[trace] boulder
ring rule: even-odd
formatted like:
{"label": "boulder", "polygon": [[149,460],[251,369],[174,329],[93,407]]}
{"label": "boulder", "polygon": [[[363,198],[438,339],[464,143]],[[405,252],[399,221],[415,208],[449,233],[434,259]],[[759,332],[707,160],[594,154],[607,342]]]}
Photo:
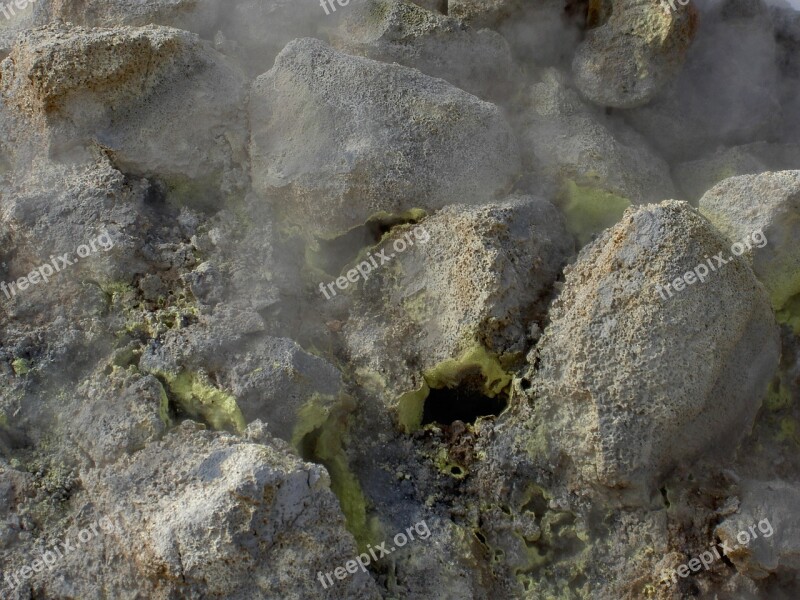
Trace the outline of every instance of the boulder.
{"label": "boulder", "polygon": [[525,157],[529,165],[544,176],[535,179],[536,185],[548,184],[558,196],[570,230],[583,245],[595,234],[616,223],[627,206],[662,200],[674,195],[674,188],[666,162],[653,151],[646,140],[622,121],[582,102],[577,93],[568,86],[564,76],[554,69],[545,69],[541,81],[532,86],[524,98],[528,101],[518,116]]}
{"label": "boulder", "polygon": [[655,98],[680,72],[695,31],[697,16],[696,10],[692,4],[675,11],[665,9],[663,5],[651,0],[611,0],[601,11],[609,14],[605,22],[588,30],[573,59],[572,68],[576,86],[585,97],[598,105],[625,109],[644,105]]}
{"label": "boulder", "polygon": [[800,488],[794,483],[781,480],[747,480],[741,482],[738,498],[738,511],[724,520],[715,528],[715,534],[731,549],[726,555],[739,572],[754,580],[763,580],[770,576],[796,572],[800,567],[800,546],[798,542],[800,534],[800,518],[797,514],[796,508],[800,502]]}
{"label": "boulder", "polygon": [[0,66],[2,96],[7,110],[15,112],[14,136],[27,143],[43,143],[38,153],[73,161],[87,161],[87,149],[98,145],[112,156],[116,166],[128,173],[159,176],[173,188],[198,196],[232,192],[243,185],[241,163],[246,161],[246,126],[243,109],[246,92],[243,72],[192,34],[172,28],[150,26],[139,28],[89,29],[58,24],[21,33],[11,54]]}
{"label": "boulder", "polygon": [[750,237],[755,232],[760,232],[765,238],[763,242],[744,249],[743,255],[748,258],[756,275],[767,289],[776,309],[782,308],[792,296],[800,293],[800,248],[797,243],[800,232],[800,171],[781,171],[735,177],[724,180],[711,189],[700,199],[700,211],[733,242],[739,242]]}
{"label": "boulder", "polygon": [[[750,429],[778,363],[780,348],[778,329],[765,291],[744,259],[731,257],[717,270],[695,268],[709,264],[713,255],[728,256],[729,242],[687,203],[671,201],[628,210],[621,222],[583,250],[576,264],[567,269],[565,288],[550,312],[551,322],[531,359],[536,368],[533,396],[552,461],[570,460],[581,479],[607,487],[648,490],[670,469],[703,453],[709,460],[724,459]],[[662,287],[685,276],[691,283]]]}
{"label": "boulder", "polygon": [[756,14],[737,12],[735,1],[723,3],[701,19],[696,36],[679,76],[665,88],[663,92],[649,104],[626,112],[626,118],[670,161],[682,162],[713,152],[719,145],[737,145],[776,137],[781,116],[778,56],[774,30],[765,15],[757,13],[760,2],[740,2],[738,7],[751,6]]}
{"label": "boulder", "polygon": [[279,227],[309,238],[333,239],[372,221],[407,219],[420,210],[432,211],[457,201],[467,204],[483,203],[511,187],[521,165],[513,133],[498,108],[440,80],[399,65],[391,65],[340,53],[318,40],[304,39],[291,42],[277,58],[274,68],[254,82],[250,104],[252,179],[255,191],[274,204]]}
{"label": "boulder", "polygon": [[504,100],[511,95],[517,69],[513,61],[508,43],[497,33],[487,29],[477,30],[466,27],[457,19],[428,11],[407,0],[369,0],[365,6],[354,12],[354,16],[346,21],[341,34],[334,42],[334,46],[345,52],[389,63],[393,62],[416,68],[428,75],[441,78],[484,99]]}
{"label": "boulder", "polygon": [[[414,226],[396,228],[370,253],[373,257],[384,256],[389,259],[343,293],[350,295],[353,307],[343,332],[353,364],[365,384],[379,382],[378,388],[405,429],[413,429],[421,423],[423,403],[430,389],[465,387],[490,399],[503,395],[511,377],[503,366],[525,352],[530,342],[532,323],[541,323],[552,287],[573,247],[564,232],[563,221],[551,203],[532,197],[516,197],[479,207],[453,205]],[[370,255],[364,255],[355,266],[367,270]]]}
{"label": "boulder", "polygon": [[[144,594],[155,599],[175,596],[242,599],[258,597],[303,598],[380,598],[370,576],[360,570],[324,588],[317,576],[359,556],[354,540],[348,531],[325,468],[300,461],[282,444],[271,439],[256,422],[242,438],[203,430],[197,423],[185,422],[164,438],[107,467],[81,473],[86,492],[74,499],[79,509],[60,539],[70,538],[75,544],[78,530],[97,520],[102,527],[79,552],[67,552],[62,562],[26,582],[26,587],[49,597],[101,598],[96,582],[103,581],[103,593],[126,599]],[[17,567],[31,558],[22,553],[14,563]]]}
{"label": "boulder", "polygon": [[677,184],[691,202],[696,203],[700,197],[718,183],[727,178],[742,175],[759,174],[768,171],[776,171],[800,168],[800,145],[793,143],[780,143],[757,142],[749,144],[719,149],[712,154],[676,165],[673,170],[673,175]]}

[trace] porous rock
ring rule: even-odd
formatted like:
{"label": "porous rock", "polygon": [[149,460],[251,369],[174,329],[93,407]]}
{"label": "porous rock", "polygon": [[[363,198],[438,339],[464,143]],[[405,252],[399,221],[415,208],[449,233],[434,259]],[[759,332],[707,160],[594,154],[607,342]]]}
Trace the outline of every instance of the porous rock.
{"label": "porous rock", "polygon": [[765,246],[745,248],[743,254],[750,259],[754,271],[769,292],[776,310],[782,308],[790,298],[800,292],[800,249],[797,245],[797,240],[800,235],[800,171],[781,171],[729,178],[716,185],[700,199],[700,211],[734,243],[751,238],[753,232],[762,232],[766,239]]}
{"label": "porous rock", "polygon": [[705,457],[723,458],[749,430],[777,366],[780,350],[778,330],[766,293],[745,261],[736,257],[705,280],[675,291],[659,289],[721,252],[730,259],[728,241],[686,203],[670,201],[627,211],[621,222],[583,250],[576,264],[567,269],[565,288],[549,313],[552,320],[538,346],[534,361],[539,361],[535,394],[552,457],[567,456],[583,479],[610,487],[647,488],[672,466],[706,452]]}
{"label": "porous rock", "polygon": [[[501,202],[475,207],[453,205],[412,227],[399,227],[372,251],[372,255],[396,255],[389,264],[379,266],[353,293],[353,310],[344,332],[354,365],[369,382],[379,373],[389,399],[421,389],[456,386],[465,376],[482,378],[483,392],[493,397],[507,385],[510,378],[503,370],[497,357],[523,353],[529,340],[531,322],[540,322],[553,284],[573,247],[564,235],[563,222],[553,205],[533,197],[513,197]],[[413,412],[421,407],[409,399],[410,405],[399,407],[401,421],[408,427],[422,415]],[[415,242],[401,253],[397,249],[409,239]]]}
{"label": "porous rock", "polygon": [[331,239],[365,223],[372,217],[406,214],[413,209],[434,210],[458,200],[466,204],[482,203],[510,187],[519,169],[518,151],[510,128],[498,108],[444,82],[399,65],[391,65],[340,53],[318,40],[304,39],[291,42],[276,59],[274,68],[254,82],[250,105],[252,178],[255,191],[275,204],[278,221],[286,228],[302,229],[302,235]]}
{"label": "porous rock", "polygon": [[127,172],[158,175],[178,186],[190,178],[211,182],[226,192],[242,185],[240,163],[246,160],[246,132],[243,109],[246,89],[242,71],[188,32],[162,27],[93,29],[57,24],[21,33],[9,57],[0,66],[2,85],[0,89],[7,109],[14,112],[18,121],[15,127],[18,137],[29,138],[20,128],[33,128],[45,141],[41,154],[79,156],[80,149],[98,144],[113,153],[115,163]]}
{"label": "porous rock", "polygon": [[502,100],[511,94],[515,68],[508,44],[498,33],[486,29],[476,30],[464,26],[459,20],[425,10],[407,0],[371,0],[362,8],[354,12],[354,17],[346,21],[341,36],[334,41],[334,46],[348,53],[386,62],[394,62],[418,69],[429,76],[441,78],[482,98]]}
{"label": "porous rock", "polygon": [[325,590],[316,575],[357,556],[356,544],[344,527],[344,519],[324,468],[306,463],[291,455],[285,446],[271,439],[256,422],[242,438],[208,431],[188,421],[160,440],[108,467],[82,474],[86,492],[80,521],[105,517],[114,522],[115,530],[99,536],[81,552],[70,553],[55,573],[28,582],[35,590],[44,586],[52,596],[78,595],[88,598],[100,598],[93,589],[99,576],[106,582],[104,590],[120,598],[144,594],[157,599],[175,596],[243,599],[256,597],[305,598],[379,598],[373,580],[361,570]]}
{"label": "porous rock", "polygon": [[576,85],[583,95],[596,104],[618,108],[631,108],[645,104],[657,96],[664,86],[676,76],[681,68],[693,36],[697,17],[696,10],[692,3],[678,11],[669,11],[658,3],[650,0],[613,0],[610,4],[610,15],[605,23],[588,31],[585,39],[576,52],[572,66]]}
{"label": "porous rock", "polygon": [[800,520],[795,509],[800,501],[800,488],[794,483],[781,480],[760,480],[748,479],[741,482],[736,500],[738,505],[737,512],[724,520],[715,528],[715,534],[732,550],[726,555],[739,572],[754,580],[762,580],[770,576],[796,571],[800,566],[800,545],[798,541],[800,533]]}

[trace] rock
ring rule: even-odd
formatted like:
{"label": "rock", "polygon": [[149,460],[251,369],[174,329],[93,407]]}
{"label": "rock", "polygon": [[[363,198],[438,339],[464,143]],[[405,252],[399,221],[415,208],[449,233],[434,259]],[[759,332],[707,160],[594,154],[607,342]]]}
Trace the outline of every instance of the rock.
{"label": "rock", "polygon": [[413,67],[432,77],[439,77],[482,98],[502,101],[512,94],[517,69],[513,61],[508,44],[498,33],[485,29],[477,31],[465,26],[457,19],[427,11],[407,0],[370,0],[362,9],[355,12],[353,17],[345,22],[341,36],[334,41],[334,46],[343,51],[376,60]]}
{"label": "rock", "polygon": [[[158,375],[164,382],[167,391],[184,412],[213,426],[238,430],[254,420],[264,421],[272,434],[288,441],[296,441],[296,436],[306,432],[306,421],[324,420],[334,406],[345,400],[340,372],[323,359],[307,353],[293,340],[263,336],[264,324],[257,314],[223,305],[211,315],[199,317],[198,322],[187,327],[167,331],[162,339],[147,346],[138,365],[142,371]],[[213,381],[208,377],[208,373],[214,373]]]}
{"label": "rock", "polygon": [[[143,594],[156,599],[175,596],[242,599],[258,597],[303,598],[379,598],[374,581],[360,570],[325,591],[317,576],[359,555],[352,537],[345,529],[343,517],[324,468],[304,463],[253,426],[245,439],[201,430],[197,424],[186,422],[164,438],[104,469],[96,469],[82,473],[86,492],[75,500],[81,508],[64,536],[75,543],[78,529],[100,519],[101,528],[79,552],[68,553],[53,569],[26,582],[37,594],[53,597],[77,596],[97,599],[97,580],[103,580],[105,592],[124,599]],[[107,519],[113,527],[104,527],[102,519]],[[18,556],[18,568],[27,558]]]}
{"label": "rock", "polygon": [[522,0],[448,0],[447,9],[447,14],[462,20],[476,27],[497,27],[510,17],[519,13],[522,7]]}
{"label": "rock", "polygon": [[71,415],[69,432],[75,443],[98,466],[104,466],[115,462],[123,456],[135,453],[143,448],[150,442],[161,438],[170,424],[168,399],[162,386],[155,377],[132,373],[117,369],[110,376],[87,382],[81,394],[83,401],[77,405],[75,414]]}
{"label": "rock", "polygon": [[[250,103],[252,179],[255,191],[275,205],[278,223],[285,230],[300,230],[305,238],[333,239],[372,220],[406,218],[417,209],[433,211],[457,200],[466,204],[482,203],[510,188],[519,169],[519,157],[511,130],[497,108],[443,82],[406,67],[385,64],[339,53],[317,40],[305,39],[290,43],[279,56],[272,70],[255,81]],[[358,90],[357,104],[348,98],[352,89]]]}
{"label": "rock", "polygon": [[676,11],[666,10],[661,4],[647,0],[612,0],[610,4],[608,20],[597,27],[589,29],[583,42],[577,49],[572,66],[576,86],[582,94],[597,105],[619,108],[631,108],[644,105],[655,98],[665,86],[679,74],[695,31],[697,12],[692,3]]}
{"label": "rock", "polygon": [[[623,122],[606,115],[582,102],[575,91],[568,87],[563,76],[554,69],[548,69],[543,72],[542,81],[532,86],[527,96],[528,103],[518,116],[526,158],[532,168],[538,169],[560,199],[570,230],[582,245],[588,242],[592,235],[616,223],[627,206],[660,200],[674,195],[674,187],[669,174],[669,167],[649,146],[647,141]],[[536,184],[541,186],[541,178],[536,178]]]}
{"label": "rock", "polygon": [[763,142],[755,143],[719,149],[713,154],[679,164],[672,169],[675,179],[681,189],[692,202],[698,201],[702,195],[722,180],[739,175],[758,174],[768,171],[776,171],[800,168],[800,144],[782,144]]}
{"label": "rock", "polygon": [[245,87],[243,74],[221,55],[206,47],[196,36],[174,29],[151,26],[139,28],[93,29],[55,25],[21,33],[10,56],[1,64],[2,93],[8,108],[22,117],[16,128],[31,128],[46,141],[40,153],[81,157],[81,150],[98,144],[113,155],[115,164],[128,173],[159,176],[175,187],[198,196],[213,194],[207,187],[230,193],[243,184],[241,169],[234,164],[246,161]]}
{"label": "rock", "polygon": [[782,308],[792,296],[800,293],[800,250],[796,242],[800,233],[800,171],[782,171],[728,178],[710,190],[700,199],[700,211],[733,242],[739,242],[748,238],[755,232],[761,232],[766,241],[751,248],[745,248],[743,253],[749,260],[756,275],[767,289],[776,310]]}
{"label": "rock", "polygon": [[625,113],[630,123],[655,145],[667,159],[681,162],[713,152],[720,145],[737,145],[772,138],[777,132],[781,112],[777,53],[774,30],[765,16],[741,15],[734,11],[725,12],[726,1],[719,10],[722,14],[708,13],[700,22],[697,34],[680,75],[650,104]]}
{"label": "rock", "polygon": [[710,460],[723,458],[749,430],[777,366],[780,349],[778,331],[766,293],[744,260],[734,258],[703,282],[672,291],[659,288],[708,260],[709,255],[728,254],[728,242],[687,204],[671,201],[627,211],[624,220],[582,251],[576,264],[567,269],[565,288],[550,312],[551,321],[537,347],[534,396],[552,462],[566,456],[584,480],[612,488],[650,489],[667,470],[702,453]]}
{"label": "rock", "polygon": [[456,205],[444,209],[413,228],[394,229],[372,252],[372,256],[386,256],[391,262],[376,269],[351,292],[353,306],[344,333],[353,365],[366,384],[380,380],[380,393],[387,398],[401,425],[410,430],[418,426],[422,415],[423,404],[430,388],[456,388],[462,383],[489,398],[498,396],[511,379],[501,363],[526,351],[531,322],[541,322],[551,288],[572,249],[569,240],[565,238],[562,221],[552,204],[532,197],[517,197],[479,207]]}
{"label": "rock", "polygon": [[800,547],[797,540],[800,533],[800,520],[795,509],[800,501],[800,489],[796,484],[780,480],[763,481],[755,480],[744,480],[741,485],[739,509],[736,514],[725,519],[715,530],[715,534],[733,550],[726,555],[739,572],[752,579],[762,580],[773,574],[778,575],[800,569]]}
{"label": "rock", "polygon": [[[226,4],[213,0],[139,0],[132,2],[121,0],[55,0],[49,8],[41,11],[37,21],[41,26],[60,20],[88,27],[106,27],[160,25],[178,28],[196,33],[206,40],[214,40],[218,49],[243,66],[250,74],[257,75],[269,69],[275,57],[288,42],[299,37],[324,35],[326,26],[338,15],[326,15],[318,2],[298,2],[294,0],[240,0]],[[361,0],[350,0],[354,3]]]}

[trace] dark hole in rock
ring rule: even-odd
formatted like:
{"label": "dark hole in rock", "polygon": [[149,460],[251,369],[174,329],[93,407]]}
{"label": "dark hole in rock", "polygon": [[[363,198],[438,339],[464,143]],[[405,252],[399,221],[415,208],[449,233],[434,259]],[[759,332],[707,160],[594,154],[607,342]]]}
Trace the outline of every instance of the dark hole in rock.
{"label": "dark hole in rock", "polygon": [[330,240],[318,239],[319,248],[315,257],[316,266],[332,275],[340,274],[344,267],[354,260],[362,249],[374,246],[379,243],[383,236],[393,228],[400,225],[417,223],[417,219],[398,217],[387,217],[370,220],[365,224],[355,228],[342,235]]}
{"label": "dark hole in rock", "polygon": [[450,470],[452,474],[456,476],[460,476],[463,472],[461,468],[457,466],[452,466]]}
{"label": "dark hole in rock", "polygon": [[478,417],[494,415],[499,415],[507,406],[508,402],[505,394],[499,394],[493,398],[488,397],[481,392],[479,385],[466,381],[453,388],[431,389],[425,401],[422,420],[422,425],[437,423],[444,425],[449,425],[457,420],[466,423],[474,423]]}

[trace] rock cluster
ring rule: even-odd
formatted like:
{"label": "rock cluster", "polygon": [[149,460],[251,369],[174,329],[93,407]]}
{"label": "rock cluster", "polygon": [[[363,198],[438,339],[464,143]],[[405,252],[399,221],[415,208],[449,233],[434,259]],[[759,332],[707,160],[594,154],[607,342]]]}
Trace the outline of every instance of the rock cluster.
{"label": "rock cluster", "polygon": [[[429,598],[798,598],[797,504],[800,475],[800,198],[798,12],[756,0],[692,1],[675,9],[653,0],[348,0],[331,11],[311,0],[52,0],[0,17],[0,596],[14,598],[424,599]],[[722,546],[731,550],[700,571],[692,560]],[[81,547],[50,562],[49,549],[79,540]],[[430,536],[409,540],[415,524],[425,524]]]}

